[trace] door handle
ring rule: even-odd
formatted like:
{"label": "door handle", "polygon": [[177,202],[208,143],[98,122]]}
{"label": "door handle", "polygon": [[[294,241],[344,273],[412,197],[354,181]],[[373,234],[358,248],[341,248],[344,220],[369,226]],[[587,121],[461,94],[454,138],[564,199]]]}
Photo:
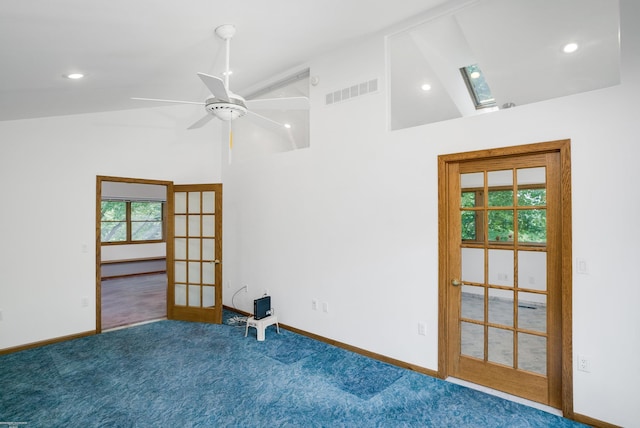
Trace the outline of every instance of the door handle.
{"label": "door handle", "polygon": [[451,282],[452,285],[457,287],[458,286],[463,285],[465,284],[461,281],[457,279],[453,279]]}
{"label": "door handle", "polygon": [[219,264],[222,262],[218,259],[217,259],[212,263]]}

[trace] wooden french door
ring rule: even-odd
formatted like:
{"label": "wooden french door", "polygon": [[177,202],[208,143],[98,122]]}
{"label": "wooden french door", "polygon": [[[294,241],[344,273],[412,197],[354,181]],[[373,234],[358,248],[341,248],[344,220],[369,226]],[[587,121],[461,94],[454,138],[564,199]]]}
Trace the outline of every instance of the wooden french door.
{"label": "wooden french door", "polygon": [[169,319],[215,323],[222,323],[222,184],[200,184],[198,185],[171,185],[168,194],[169,229],[167,244],[167,274],[168,278],[167,309]]}
{"label": "wooden french door", "polygon": [[[570,386],[565,384],[570,377],[570,321],[563,320],[564,315],[570,320],[570,256],[562,253],[567,247],[567,214],[566,175],[563,179],[561,147],[568,149],[568,141],[504,149],[504,156],[497,155],[500,151],[441,157],[440,214],[445,221],[441,227],[440,280],[441,305],[443,326],[441,332],[441,363],[445,366],[444,376],[452,376],[571,412],[570,404],[564,405],[563,400],[571,401]],[[562,366],[569,360],[568,373]]]}

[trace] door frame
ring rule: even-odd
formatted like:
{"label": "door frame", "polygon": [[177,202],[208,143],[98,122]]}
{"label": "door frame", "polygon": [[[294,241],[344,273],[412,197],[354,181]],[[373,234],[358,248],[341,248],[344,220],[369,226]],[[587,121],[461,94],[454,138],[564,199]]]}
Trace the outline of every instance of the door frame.
{"label": "door frame", "polygon": [[450,164],[472,160],[489,159],[555,152],[560,153],[561,207],[560,225],[561,229],[561,253],[560,257],[562,322],[561,329],[562,340],[561,373],[561,384],[562,410],[564,417],[574,419],[573,401],[572,323],[572,234],[571,211],[571,170],[570,139],[514,146],[442,155],[438,157],[438,268],[439,275],[438,284],[439,289],[438,342],[438,377],[444,379],[449,376],[448,357],[449,342],[448,335],[448,320],[449,280],[448,276],[450,247],[447,237],[449,227],[447,214],[449,210],[447,194],[449,186],[449,170]]}
{"label": "door frame", "polygon": [[[108,176],[96,176],[96,220],[95,253],[96,295],[95,299],[96,303],[96,334],[102,333],[102,324],[101,317],[102,313],[101,284],[101,213],[102,182],[116,182],[140,184],[163,185],[167,188],[167,196],[173,185],[173,181],[146,179],[131,178]],[[168,310],[168,299],[167,301],[167,312]]]}

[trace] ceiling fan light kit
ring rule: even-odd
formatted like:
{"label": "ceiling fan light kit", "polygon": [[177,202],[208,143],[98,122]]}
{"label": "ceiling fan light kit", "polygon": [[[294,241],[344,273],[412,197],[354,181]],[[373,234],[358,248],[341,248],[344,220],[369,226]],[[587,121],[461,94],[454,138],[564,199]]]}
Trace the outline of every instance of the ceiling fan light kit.
{"label": "ceiling fan light kit", "polygon": [[243,116],[247,113],[247,109],[243,99],[237,96],[230,96],[229,102],[221,101],[215,98],[208,98],[205,104],[206,110],[221,120],[226,121],[231,121]]}

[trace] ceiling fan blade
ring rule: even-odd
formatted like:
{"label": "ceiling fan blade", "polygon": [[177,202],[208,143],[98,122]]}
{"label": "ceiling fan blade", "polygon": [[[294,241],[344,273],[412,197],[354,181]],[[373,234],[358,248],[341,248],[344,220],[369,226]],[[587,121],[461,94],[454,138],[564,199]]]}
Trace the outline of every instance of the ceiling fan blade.
{"label": "ceiling fan blade", "polygon": [[133,97],[130,99],[134,100],[149,101],[156,102],[175,103],[184,104],[188,104],[205,105],[205,103],[203,102],[194,102],[190,101],[172,100],[163,99],[145,98]]}
{"label": "ceiling fan blade", "polygon": [[249,109],[261,109],[284,110],[308,110],[310,107],[309,98],[305,97],[286,97],[282,98],[277,98],[246,100],[245,104]]}
{"label": "ceiling fan blade", "polygon": [[195,122],[190,126],[186,129],[192,130],[190,129],[196,129],[201,127],[205,125],[213,119],[213,115],[207,114]]}
{"label": "ceiling fan blade", "polygon": [[248,118],[258,125],[262,127],[275,132],[286,137],[292,145],[293,150],[294,149],[298,148],[293,138],[291,131],[285,127],[285,125],[276,121],[251,111],[248,111],[246,117]]}
{"label": "ceiling fan blade", "polygon": [[229,95],[224,83],[223,80],[217,77],[202,73],[196,73],[215,97],[219,99],[224,101],[229,102]]}
{"label": "ceiling fan blade", "polygon": [[247,113],[247,117],[255,123],[263,127],[272,131],[280,133],[285,133],[286,129],[284,125],[276,121],[256,113],[252,111],[248,110]]}

